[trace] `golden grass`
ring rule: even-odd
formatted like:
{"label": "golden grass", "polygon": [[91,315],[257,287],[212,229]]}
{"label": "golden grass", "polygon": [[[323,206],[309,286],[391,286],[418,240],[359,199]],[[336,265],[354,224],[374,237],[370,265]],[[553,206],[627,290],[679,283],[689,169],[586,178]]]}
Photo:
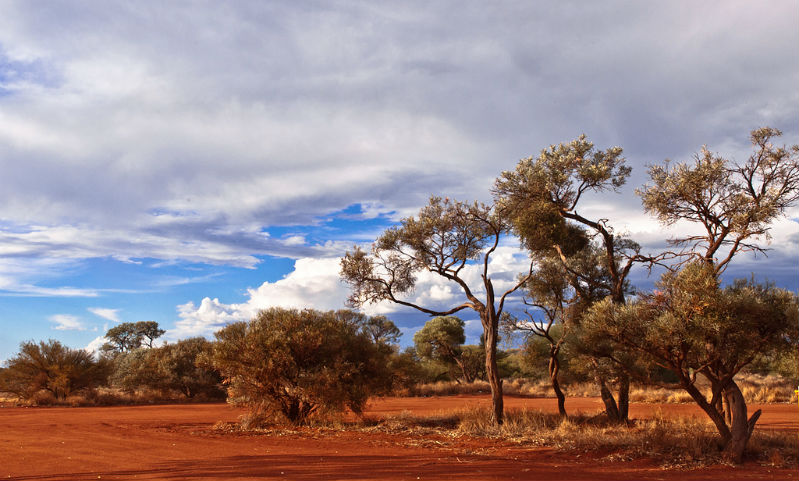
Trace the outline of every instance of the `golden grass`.
{"label": "golden grass", "polygon": [[[604,416],[571,416],[564,419],[557,415],[534,410],[507,410],[504,424],[500,426],[493,423],[490,408],[474,408],[430,417],[422,417],[405,414],[385,419],[381,426],[392,432],[422,430],[418,434],[436,434],[498,439],[519,444],[550,447],[562,451],[599,452],[612,459],[652,458],[670,467],[710,465],[724,462],[718,444],[718,436],[711,422],[692,417],[666,416],[660,413],[650,419],[637,420],[629,425],[608,422]],[[796,466],[799,438],[793,433],[769,432],[756,430],[747,449],[746,458],[781,467]]]}
{"label": "golden grass", "polygon": [[[796,387],[778,376],[766,376],[754,374],[742,374],[736,377],[736,381],[741,389],[747,403],[797,403]],[[403,394],[414,396],[442,396],[462,394],[482,394],[491,392],[488,382],[478,380],[472,383],[440,382],[416,385]],[[694,400],[683,389],[671,389],[633,384],[630,391],[630,402],[651,403],[690,403]],[[541,398],[555,397],[549,380],[539,380],[516,378],[503,380],[503,390],[504,394]],[[561,387],[567,397],[599,397],[599,389],[596,383],[572,383]],[[709,387],[700,385],[706,391],[709,398]]]}

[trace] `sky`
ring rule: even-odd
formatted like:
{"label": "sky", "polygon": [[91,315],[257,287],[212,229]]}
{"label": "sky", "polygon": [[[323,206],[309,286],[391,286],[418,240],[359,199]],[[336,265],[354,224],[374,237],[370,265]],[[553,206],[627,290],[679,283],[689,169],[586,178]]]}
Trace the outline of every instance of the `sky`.
{"label": "sky", "polygon": [[[228,323],[247,319],[269,306],[342,309],[349,290],[338,278],[339,258],[355,245],[368,246],[384,229],[419,211],[431,194],[487,202],[494,179],[521,159],[585,133],[599,149],[620,145],[633,172],[623,190],[590,198],[581,214],[601,217],[654,252],[686,225],[667,230],[644,212],[633,190],[647,182],[646,168],[665,160],[688,161],[704,146],[733,160],[744,161],[750,153],[749,131],[767,125],[785,132],[779,143],[799,144],[799,10],[795,1],[547,2],[194,1],[190,2],[55,1],[37,2],[0,0],[0,273],[0,360],[13,356],[21,341],[55,339],[75,348],[98,347],[106,330],[119,323],[153,319],[166,329],[165,341],[208,335]],[[799,290],[799,210],[795,206],[773,226],[768,257],[739,256],[725,275],[766,279],[791,290]],[[412,299],[440,307],[461,301],[457,289],[428,276],[421,277]],[[490,266],[502,285],[526,266],[516,240],[506,239]],[[406,346],[427,317],[383,303],[365,310],[390,316],[402,329]],[[481,332],[475,315],[464,312],[470,342]],[[644,288],[653,284],[644,271],[634,273],[634,282]]]}

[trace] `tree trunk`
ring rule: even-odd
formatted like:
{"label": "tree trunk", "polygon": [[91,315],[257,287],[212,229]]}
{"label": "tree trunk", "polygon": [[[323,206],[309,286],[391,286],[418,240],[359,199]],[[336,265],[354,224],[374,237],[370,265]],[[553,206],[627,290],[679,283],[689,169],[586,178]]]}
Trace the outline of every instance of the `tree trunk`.
{"label": "tree trunk", "polygon": [[559,368],[559,362],[558,353],[559,349],[553,347],[550,352],[549,373],[553,389],[557,398],[559,413],[561,417],[566,417],[567,415],[565,408],[565,396],[560,387],[558,378]]}
{"label": "tree trunk", "polygon": [[[456,365],[460,368],[463,380],[468,384],[473,382],[474,378],[470,376],[466,365],[463,360],[456,357],[455,359]],[[457,378],[456,381],[457,383]]]}
{"label": "tree trunk", "polygon": [[614,421],[619,421],[619,412],[618,407],[614,398],[603,377],[598,377],[598,381],[600,386],[600,392],[601,398],[605,406],[605,411],[608,418]]}
{"label": "tree trunk", "polygon": [[726,445],[729,441],[731,437],[730,431],[724,419],[723,413],[719,412],[694,385],[690,383],[687,379],[683,378],[681,381],[682,388],[688,393],[713,422],[722,439],[723,444]]}
{"label": "tree trunk", "polygon": [[627,373],[620,370],[619,375],[618,407],[618,422],[627,422],[628,418],[629,406],[630,377]]}
{"label": "tree trunk", "polygon": [[494,421],[499,425],[503,424],[504,417],[504,408],[502,388],[502,381],[499,375],[497,363],[496,348],[498,333],[497,321],[492,322],[488,319],[484,319],[483,322],[485,342],[486,362],[486,375],[491,389]]}
{"label": "tree trunk", "polygon": [[722,405],[724,416],[725,421],[729,427],[730,424],[731,426],[732,420],[732,416],[730,406],[730,404],[727,396],[722,396],[722,401],[723,399]]}
{"label": "tree trunk", "polygon": [[757,421],[761,414],[760,410],[756,411],[751,418],[747,418],[747,407],[743,395],[735,382],[731,381],[725,388],[723,392],[726,402],[729,407],[731,418],[730,432],[731,436],[724,449],[724,453],[731,460],[736,463],[741,463],[743,459],[743,454],[752,432]]}

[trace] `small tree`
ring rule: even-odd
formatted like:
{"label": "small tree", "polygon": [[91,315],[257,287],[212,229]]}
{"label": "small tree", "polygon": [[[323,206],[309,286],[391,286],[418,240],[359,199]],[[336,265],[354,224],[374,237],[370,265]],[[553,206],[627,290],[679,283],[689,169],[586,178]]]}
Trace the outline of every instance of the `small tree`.
{"label": "small tree", "polygon": [[187,398],[203,395],[212,398],[224,397],[224,392],[221,388],[221,378],[217,372],[201,363],[201,359],[211,350],[211,343],[203,338],[199,337],[182,340],[156,348],[135,350],[119,354],[113,360],[112,384],[128,391],[133,391],[143,388],[158,390],[163,392],[177,391]]}
{"label": "small tree", "polygon": [[366,335],[336,312],[272,308],[261,312],[252,321],[234,323],[217,332],[210,360],[228,385],[230,398],[233,402],[243,404],[256,411],[262,409],[281,414],[287,420],[296,424],[305,422],[310,416],[320,411],[338,411],[347,407],[360,414],[369,395],[389,389],[391,380],[387,366],[388,355]]}
{"label": "small tree", "polygon": [[[503,419],[502,383],[497,365],[497,346],[499,319],[503,311],[506,298],[526,281],[526,276],[500,295],[496,290],[489,271],[491,256],[497,249],[500,239],[509,232],[509,225],[504,217],[491,206],[478,203],[469,204],[431,196],[429,204],[420,211],[418,216],[403,219],[399,225],[388,229],[374,242],[370,255],[357,247],[342,259],[341,277],[352,289],[349,301],[353,306],[386,301],[410,307],[434,316],[447,316],[465,309],[473,309],[480,317],[485,341],[485,358],[486,374],[491,387],[494,419],[500,425]],[[415,288],[417,274],[424,271],[433,273],[454,285],[463,293],[465,300],[452,307],[437,309],[406,300],[405,296]],[[479,281],[470,285],[465,269],[473,262],[480,272]]]}
{"label": "small tree", "polygon": [[545,340],[548,345],[548,372],[551,384],[557,398],[559,413],[563,418],[567,415],[565,407],[565,395],[561,389],[559,379],[560,365],[560,353],[569,331],[566,318],[570,303],[574,301],[567,274],[560,261],[552,258],[543,258],[539,263],[534,276],[529,279],[525,285],[524,304],[533,310],[525,309],[526,319],[520,319],[509,314],[503,318],[505,330],[520,331],[526,334],[526,345],[533,345],[531,337],[538,337]]}
{"label": "small tree", "polygon": [[167,331],[160,329],[158,323],[154,321],[139,321],[134,324],[135,331],[141,335],[141,345],[149,348],[153,348],[153,344],[155,340],[163,335]]}
{"label": "small tree", "polygon": [[[606,300],[595,305],[584,318],[584,327],[597,339],[610,339],[614,342],[617,354],[629,353],[637,356],[641,364],[655,366],[671,371],[679,379],[675,386],[648,378],[642,380],[685,390],[715,424],[727,454],[736,462],[740,462],[748,440],[760,415],[759,410],[748,419],[746,403],[733,377],[763,353],[780,350],[798,338],[797,297],[787,291],[740,280],[728,288],[721,289],[713,268],[706,264],[692,263],[678,273],[668,272],[663,278],[654,293],[640,295],[640,300],[625,306],[614,304]],[[707,398],[696,385],[698,373],[711,382],[711,398]],[[727,397],[733,419],[728,425],[720,400]],[[653,369],[644,369],[633,374],[651,373]]]}
{"label": "small tree", "polygon": [[165,330],[159,328],[158,322],[153,321],[141,321],[133,323],[122,323],[109,329],[105,336],[108,341],[101,349],[106,352],[125,352],[134,350],[144,346],[152,349],[154,341],[165,333]]}
{"label": "small tree", "polygon": [[43,390],[49,392],[57,399],[63,400],[74,392],[93,388],[104,383],[107,376],[107,368],[104,361],[95,361],[87,351],[71,349],[54,340],[36,343],[32,341],[20,343],[20,353],[8,360],[0,378],[0,390],[12,393],[23,399],[28,399],[36,393]]}
{"label": "small tree", "polygon": [[464,321],[454,316],[439,316],[430,320],[419,330],[414,335],[414,343],[417,353],[421,359],[439,361],[445,364],[457,366],[463,381],[467,383],[473,382],[478,374],[473,358],[475,357],[473,351],[464,350],[465,337],[464,328]]}
{"label": "small tree", "polygon": [[[654,213],[663,224],[670,225],[682,220],[698,224],[701,228],[700,233],[670,240],[671,244],[682,249],[674,253],[684,259],[676,268],[697,260],[703,263],[713,279],[706,282],[718,284],[720,276],[737,254],[744,252],[764,253],[766,249],[759,243],[769,239],[771,224],[799,199],[799,145],[775,147],[770,140],[783,134],[778,130],[764,126],[751,132],[750,138],[754,151],[744,163],[735,163],[704,148],[695,157],[693,162],[651,167],[649,171],[652,183],[637,191],[647,212]],[[745,400],[732,377],[738,371],[722,365],[720,372],[710,367],[701,372],[711,382],[713,407],[716,412],[725,412],[730,424],[731,437],[726,448],[734,459],[739,460],[759,415],[747,419]],[[722,437],[727,437],[720,426]]]}
{"label": "small tree", "polygon": [[375,344],[386,344],[393,345],[398,343],[402,334],[398,327],[389,319],[385,316],[370,316],[362,325],[362,329],[372,340]]}
{"label": "small tree", "polygon": [[172,344],[167,344],[159,348],[147,350],[148,354],[155,358],[155,363],[160,375],[158,387],[179,392],[187,398],[193,398],[198,395],[214,398],[224,397],[224,392],[221,388],[222,380],[218,372],[203,365],[200,361],[203,356],[211,352],[212,343],[201,337],[195,337],[182,340]]}
{"label": "small tree", "polygon": [[401,336],[401,332],[393,322],[385,316],[380,315],[374,316],[369,316],[363,313],[347,309],[336,311],[336,316],[342,320],[353,325],[356,329],[365,334],[376,344],[380,344],[385,346],[389,346],[397,344]]}

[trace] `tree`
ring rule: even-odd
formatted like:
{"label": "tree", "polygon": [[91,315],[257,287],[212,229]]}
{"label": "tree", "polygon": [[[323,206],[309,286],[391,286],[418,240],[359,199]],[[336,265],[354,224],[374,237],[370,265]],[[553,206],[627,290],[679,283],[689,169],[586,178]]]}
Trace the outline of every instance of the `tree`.
{"label": "tree", "polygon": [[135,331],[141,335],[141,345],[149,348],[153,348],[153,342],[158,338],[162,336],[167,331],[160,329],[158,323],[154,321],[139,321],[134,324]]}
{"label": "tree", "polygon": [[341,316],[341,312],[272,308],[260,312],[252,321],[231,324],[217,332],[210,360],[215,369],[219,371],[229,388],[229,397],[233,402],[245,405],[254,411],[265,409],[272,414],[279,414],[292,423],[300,424],[319,411],[339,411],[347,407],[359,414],[370,395],[387,390],[391,384],[391,377],[387,367],[388,355],[365,334]]}
{"label": "tree", "polygon": [[198,395],[214,398],[224,397],[224,391],[220,388],[222,380],[217,372],[201,363],[201,358],[210,352],[212,344],[203,338],[197,337],[183,340],[156,348],[135,350],[119,354],[113,360],[114,369],[111,378],[112,384],[128,391],[145,388],[163,391],[177,391],[187,398],[193,398]]}
{"label": "tree", "polygon": [[437,361],[457,366],[464,382],[471,383],[477,378],[479,366],[475,366],[474,359],[474,351],[465,350],[463,345],[465,342],[464,321],[454,316],[439,316],[430,320],[419,330],[415,334],[413,339],[417,354],[422,359]]}
{"label": "tree", "polygon": [[75,392],[93,388],[104,383],[107,376],[107,369],[104,361],[95,361],[87,351],[71,349],[54,340],[38,343],[31,341],[21,343],[19,353],[8,361],[0,379],[0,390],[12,393],[23,399],[28,399],[36,393],[43,390],[49,392],[57,399],[63,400]]}
{"label": "tree", "polygon": [[637,191],[647,212],[655,215],[664,225],[672,225],[679,221],[687,221],[701,225],[701,233],[670,240],[670,244],[683,249],[677,253],[688,262],[698,258],[713,268],[717,275],[723,272],[736,254],[750,251],[762,253],[766,250],[757,243],[761,240],[769,240],[770,223],[784,215],[786,209],[799,199],[799,145],[778,147],[771,144],[771,139],[783,134],[777,129],[765,127],[751,131],[750,138],[754,151],[745,162],[739,164],[712,153],[705,147],[695,156],[693,164],[679,163],[670,168],[668,160],[664,166],[653,166],[648,170],[652,183]]}
{"label": "tree", "polygon": [[[776,147],[770,141],[782,134],[779,130],[766,127],[751,131],[750,138],[754,152],[742,163],[736,163],[711,152],[706,148],[696,155],[692,164],[679,163],[674,166],[652,166],[649,171],[652,183],[637,191],[641,197],[646,211],[655,215],[667,226],[683,220],[700,225],[701,233],[670,240],[671,244],[682,249],[674,254],[684,259],[676,267],[698,260],[704,264],[717,284],[721,275],[737,254],[744,252],[764,253],[766,249],[760,245],[759,241],[768,240],[771,224],[799,199],[799,145]],[[733,458],[739,460],[759,414],[747,420],[745,400],[733,379],[735,373],[723,365],[717,373],[712,367],[701,372],[711,383],[714,394],[712,401],[715,412],[726,412],[732,434],[727,447]]]}
{"label": "tree", "polygon": [[557,398],[559,413],[563,418],[567,415],[565,407],[565,395],[560,387],[559,376],[561,363],[560,354],[569,330],[567,324],[567,313],[570,304],[576,302],[569,285],[567,273],[559,260],[550,257],[541,259],[534,274],[525,284],[524,304],[534,311],[526,310],[527,319],[521,319],[508,313],[503,319],[505,329],[524,332],[526,336],[526,344],[530,346],[534,337],[544,338],[548,345],[548,372],[551,384]]}
{"label": "tree", "polygon": [[[524,283],[526,276],[499,296],[488,270],[491,256],[497,249],[500,239],[509,232],[509,226],[502,214],[493,207],[478,203],[470,204],[432,196],[429,204],[421,209],[417,217],[404,218],[398,226],[389,228],[375,241],[369,254],[357,247],[351,252],[347,252],[341,263],[341,277],[351,288],[350,303],[354,306],[387,301],[410,307],[434,316],[447,316],[465,309],[473,309],[480,317],[485,341],[485,361],[487,377],[491,387],[494,419],[500,425],[503,419],[503,403],[501,381],[497,366],[498,321],[503,311],[506,298]],[[421,305],[404,298],[414,289],[419,272],[430,272],[455,285],[466,299],[452,307],[440,309]],[[480,270],[480,282],[469,285],[466,268],[473,265]]]}
{"label": "tree", "polygon": [[401,336],[401,332],[394,323],[385,316],[380,315],[376,316],[371,316],[352,310],[347,309],[337,310],[336,314],[339,318],[355,326],[359,331],[365,334],[376,344],[381,344],[387,346],[397,344]]}
{"label": "tree", "polygon": [[145,346],[149,348],[153,348],[153,342],[165,333],[165,330],[159,328],[158,322],[152,321],[140,321],[135,323],[122,323],[109,329],[105,336],[108,341],[102,348],[103,351],[110,352],[124,352],[133,350]]}
{"label": "tree", "polygon": [[[590,219],[577,212],[580,202],[588,192],[616,191],[624,184],[631,171],[625,164],[621,147],[613,147],[602,151],[595,149],[593,144],[582,135],[574,141],[545,149],[537,158],[529,157],[521,160],[514,171],[504,171],[495,182],[494,193],[496,201],[508,214],[514,226],[514,231],[521,239],[524,245],[534,254],[555,255],[568,267],[568,257],[584,248],[592,236],[597,237],[604,254],[600,260],[608,276],[608,294],[615,303],[624,304],[628,275],[634,264],[640,262],[657,262],[655,258],[642,256],[638,244],[614,232],[605,219]],[[596,370],[607,415],[622,421],[627,419],[629,399],[629,379],[623,371],[618,371],[619,381],[618,404],[608,388],[601,369]],[[580,281],[595,282],[575,272],[567,271]]]}
{"label": "tree", "polygon": [[375,344],[397,344],[401,336],[401,332],[393,322],[385,316],[370,316],[362,325],[362,331],[368,335]]}
{"label": "tree", "polygon": [[[703,263],[690,263],[678,272],[666,272],[654,293],[639,294],[639,300],[627,305],[614,304],[607,299],[594,305],[584,319],[584,326],[597,338],[611,339],[615,344],[616,352],[636,355],[642,364],[670,370],[678,380],[675,385],[645,377],[641,380],[671,388],[678,387],[684,389],[713,422],[718,431],[726,453],[734,462],[741,462],[744,449],[760,415],[759,409],[748,419],[746,403],[734,379],[735,375],[764,353],[782,350],[789,343],[796,342],[799,326],[797,297],[790,292],[745,281],[737,281],[727,288],[721,289],[713,266]],[[708,379],[711,385],[711,395],[709,400],[696,385],[698,373]],[[727,398],[732,418],[727,420],[721,405],[721,398]],[[632,372],[639,377],[644,373],[652,373],[652,368]]]}

